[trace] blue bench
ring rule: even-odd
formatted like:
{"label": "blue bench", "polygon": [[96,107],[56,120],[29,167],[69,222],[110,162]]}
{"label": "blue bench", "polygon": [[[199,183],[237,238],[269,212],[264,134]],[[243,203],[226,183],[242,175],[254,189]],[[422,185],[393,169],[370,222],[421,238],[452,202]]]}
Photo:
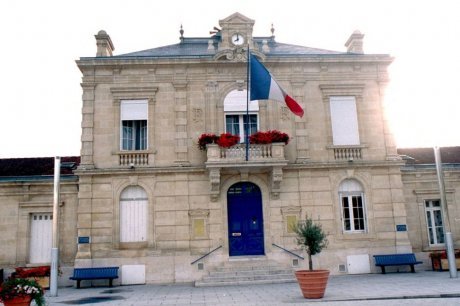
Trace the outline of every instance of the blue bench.
{"label": "blue bench", "polygon": [[395,254],[375,255],[373,256],[375,260],[375,264],[376,266],[380,266],[382,271],[382,274],[385,274],[385,266],[391,266],[410,265],[412,274],[416,272],[415,271],[414,265],[424,263],[420,261],[417,261],[414,253],[405,253],[403,254]]}
{"label": "blue bench", "polygon": [[112,287],[113,279],[118,278],[118,271],[119,267],[94,267],[92,268],[75,268],[73,272],[73,276],[70,277],[71,280],[77,280],[77,288],[80,288],[80,282],[83,280],[90,280],[109,279],[109,286]]}

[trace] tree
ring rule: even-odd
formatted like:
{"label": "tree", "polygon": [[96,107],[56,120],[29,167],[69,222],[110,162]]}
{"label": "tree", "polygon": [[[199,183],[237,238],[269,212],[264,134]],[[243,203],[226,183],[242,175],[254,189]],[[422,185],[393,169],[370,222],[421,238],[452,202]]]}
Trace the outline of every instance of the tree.
{"label": "tree", "polygon": [[293,230],[297,235],[297,244],[301,246],[304,250],[305,249],[308,255],[309,265],[309,270],[312,271],[313,269],[312,259],[312,255],[319,254],[323,248],[326,248],[328,244],[327,235],[323,230],[321,224],[317,224],[313,222],[313,220],[306,215],[306,220],[300,221],[296,224],[293,225]]}

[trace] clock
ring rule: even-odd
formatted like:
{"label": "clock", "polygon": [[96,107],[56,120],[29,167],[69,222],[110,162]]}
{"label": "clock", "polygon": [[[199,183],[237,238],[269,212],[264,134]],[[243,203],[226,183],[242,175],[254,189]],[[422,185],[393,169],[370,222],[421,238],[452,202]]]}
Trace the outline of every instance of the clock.
{"label": "clock", "polygon": [[244,36],[238,33],[237,33],[233,35],[232,36],[231,40],[233,44],[239,46],[239,45],[243,45],[244,43]]}

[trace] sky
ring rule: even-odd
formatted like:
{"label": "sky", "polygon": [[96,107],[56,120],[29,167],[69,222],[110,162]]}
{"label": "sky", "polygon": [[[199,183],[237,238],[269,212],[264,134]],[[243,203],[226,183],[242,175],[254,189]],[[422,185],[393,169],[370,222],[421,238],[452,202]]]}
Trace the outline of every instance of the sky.
{"label": "sky", "polygon": [[0,58],[2,63],[0,89],[0,158],[71,156],[80,155],[82,90],[80,86],[82,75],[74,61],[82,57],[91,57],[96,55],[95,33],[103,29],[110,35],[115,48],[115,55],[178,43],[180,26],[183,25],[185,37],[206,37],[219,21],[236,12],[255,20],[254,36],[268,36],[273,23],[277,42],[346,52],[345,43],[354,30],[364,33],[364,53],[369,54],[389,54],[395,59],[389,69],[390,83],[386,91],[385,110],[398,147],[460,146],[460,101],[458,93],[460,73],[460,2],[455,0],[378,0],[292,0],[274,1],[262,0],[203,1],[177,0],[160,1],[148,0],[2,0],[0,4]]}

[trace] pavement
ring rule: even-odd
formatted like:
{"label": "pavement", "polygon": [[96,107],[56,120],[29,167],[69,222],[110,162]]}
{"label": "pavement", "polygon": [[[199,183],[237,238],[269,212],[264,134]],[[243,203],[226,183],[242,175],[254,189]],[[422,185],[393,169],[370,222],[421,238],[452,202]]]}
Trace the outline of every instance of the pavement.
{"label": "pavement", "polygon": [[208,287],[195,287],[191,284],[156,285],[152,284],[142,285],[103,287],[85,287],[78,289],[73,287],[59,288],[57,297],[49,297],[49,290],[45,296],[47,305],[133,305],[137,306],[150,305],[281,305],[285,304],[294,305],[312,305],[321,306],[332,305],[336,306],[359,305],[460,305],[460,278],[450,278],[449,272],[425,271],[418,271],[414,273],[397,272],[399,273],[330,276],[325,295],[322,299],[312,300],[304,299],[301,293],[297,283]]}

